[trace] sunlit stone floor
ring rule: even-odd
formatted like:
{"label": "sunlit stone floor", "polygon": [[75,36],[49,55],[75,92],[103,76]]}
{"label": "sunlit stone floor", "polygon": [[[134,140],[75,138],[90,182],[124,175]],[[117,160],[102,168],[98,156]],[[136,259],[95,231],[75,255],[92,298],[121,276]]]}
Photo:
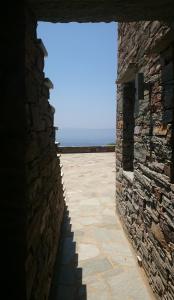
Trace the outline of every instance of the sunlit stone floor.
{"label": "sunlit stone floor", "polygon": [[67,154],[61,155],[61,162],[63,166],[64,182],[66,189],[66,205],[67,205],[62,233],[61,247],[57,264],[57,276],[55,280],[54,296],[51,299],[58,300],[144,300],[154,299],[143,272],[138,265],[135,255],[123,231],[115,209],[115,153],[88,153],[86,154]]}

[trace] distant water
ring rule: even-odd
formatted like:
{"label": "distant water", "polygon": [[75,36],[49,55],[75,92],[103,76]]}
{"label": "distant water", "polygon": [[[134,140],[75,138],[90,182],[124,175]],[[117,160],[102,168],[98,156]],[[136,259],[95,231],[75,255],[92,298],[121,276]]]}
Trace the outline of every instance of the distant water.
{"label": "distant water", "polygon": [[115,143],[115,129],[63,129],[59,128],[56,135],[56,142],[60,142],[60,146],[99,146],[108,144]]}

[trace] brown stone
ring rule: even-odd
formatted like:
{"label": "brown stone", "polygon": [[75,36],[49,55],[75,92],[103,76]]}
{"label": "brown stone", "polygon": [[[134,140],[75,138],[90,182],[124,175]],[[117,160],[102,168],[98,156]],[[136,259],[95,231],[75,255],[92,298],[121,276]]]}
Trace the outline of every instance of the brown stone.
{"label": "brown stone", "polygon": [[159,136],[166,136],[168,129],[167,125],[158,125],[160,126],[155,126],[153,129],[153,134]]}
{"label": "brown stone", "polygon": [[160,226],[159,225],[159,224],[152,223],[151,230],[154,235],[154,236],[162,246],[166,247],[167,246],[164,234],[163,233]]}
{"label": "brown stone", "polygon": [[155,196],[158,201],[161,201],[162,193],[161,188],[157,187],[155,189],[154,187],[154,192]]}

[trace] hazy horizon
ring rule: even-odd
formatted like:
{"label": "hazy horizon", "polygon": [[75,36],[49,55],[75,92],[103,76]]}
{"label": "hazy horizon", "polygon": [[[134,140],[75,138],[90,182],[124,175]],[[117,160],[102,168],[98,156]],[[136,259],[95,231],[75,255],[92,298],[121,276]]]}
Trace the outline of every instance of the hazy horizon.
{"label": "hazy horizon", "polygon": [[70,129],[75,130],[73,129],[81,130],[115,130],[115,127],[105,128],[87,128],[83,127],[85,128],[81,127],[62,127],[58,126],[59,129],[65,129],[72,130]]}
{"label": "hazy horizon", "polygon": [[67,129],[60,128],[56,133],[56,141],[60,143],[61,146],[99,146],[108,144],[115,143],[116,139],[115,129],[114,128],[108,129],[110,128],[104,129],[99,128],[97,129],[92,129],[76,128],[78,129],[70,128],[71,129],[65,128]]}

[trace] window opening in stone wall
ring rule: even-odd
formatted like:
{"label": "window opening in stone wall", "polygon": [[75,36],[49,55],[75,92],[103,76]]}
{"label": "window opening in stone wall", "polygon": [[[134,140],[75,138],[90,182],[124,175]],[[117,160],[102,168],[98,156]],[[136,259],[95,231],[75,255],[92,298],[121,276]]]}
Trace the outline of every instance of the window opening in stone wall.
{"label": "window opening in stone wall", "polygon": [[133,164],[134,156],[134,133],[135,121],[134,116],[135,96],[135,81],[130,81],[132,82],[124,83],[123,86],[123,161],[123,170],[125,171],[129,171],[133,172],[134,168]]}

